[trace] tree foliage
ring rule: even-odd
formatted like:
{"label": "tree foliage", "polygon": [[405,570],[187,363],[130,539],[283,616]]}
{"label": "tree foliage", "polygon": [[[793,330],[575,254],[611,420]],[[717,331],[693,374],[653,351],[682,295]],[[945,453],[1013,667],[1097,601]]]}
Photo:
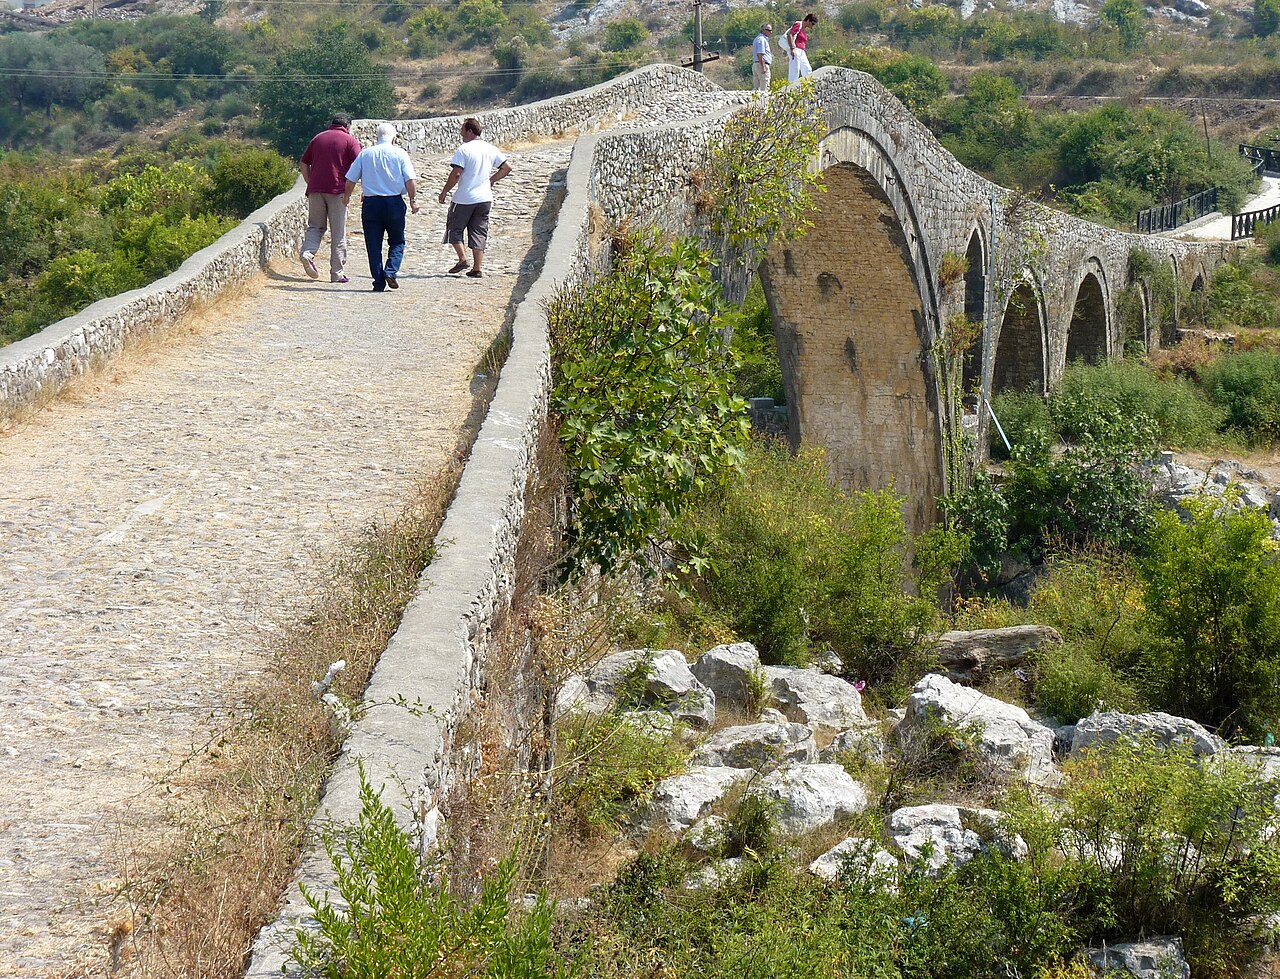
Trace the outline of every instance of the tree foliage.
{"label": "tree foliage", "polygon": [[736,361],[722,338],[736,315],[726,309],[711,276],[711,258],[687,238],[663,243],[655,233],[641,233],[626,241],[611,270],[592,281],[561,290],[550,307],[554,381],[552,401],[571,470],[575,512],[574,527],[579,565],[597,564],[607,570],[626,562],[659,535],[664,519],[678,514],[692,494],[724,479],[740,464],[748,426],[744,402],[730,393]]}
{"label": "tree foliage", "polygon": [[728,118],[723,131],[710,142],[704,164],[698,172],[702,185],[698,203],[707,215],[712,233],[726,246],[721,270],[728,298],[737,303],[744,297],[749,274],[757,268],[771,242],[799,238],[810,226],[806,216],[814,205],[814,195],[823,189],[822,175],[815,166],[818,145],[824,131],[812,81],[808,80],[773,93],[766,99],[757,99]]}
{"label": "tree foliage", "polygon": [[1149,543],[1149,555],[1141,562],[1146,603],[1155,633],[1165,641],[1160,671],[1170,709],[1221,728],[1225,734],[1241,731],[1256,736],[1280,717],[1280,570],[1269,519],[1263,511],[1237,511],[1218,501],[1206,499],[1189,501],[1190,522],[1184,524],[1174,512],[1159,513]]}
{"label": "tree foliage", "polygon": [[320,30],[313,40],[285,50],[259,82],[256,93],[264,130],[278,150],[291,158],[300,155],[310,139],[327,124],[336,111],[346,111],[354,117],[386,117],[395,107],[394,91],[385,68],[374,63],[365,47],[349,34],[345,23]]}

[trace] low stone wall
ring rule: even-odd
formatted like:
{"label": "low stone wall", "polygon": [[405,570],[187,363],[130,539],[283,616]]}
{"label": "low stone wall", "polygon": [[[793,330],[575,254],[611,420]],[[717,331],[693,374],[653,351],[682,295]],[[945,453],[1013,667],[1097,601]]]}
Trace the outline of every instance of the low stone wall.
{"label": "low stone wall", "polygon": [[[482,122],[485,139],[496,144],[509,144],[539,137],[560,138],[567,134],[582,135],[623,119],[633,107],[646,104],[662,95],[681,92],[708,92],[718,89],[702,75],[670,65],[660,64],[646,67],[593,87],[532,104],[470,113]],[[460,143],[459,130],[464,114],[424,119],[395,121],[401,146],[412,154],[446,152]],[[377,120],[356,120],[351,130],[365,146],[374,142]]]}
{"label": "low stone wall", "polygon": [[79,313],[54,323],[32,336],[0,348],[0,424],[17,412],[59,392],[70,380],[120,352],[131,339],[168,328],[197,306],[210,302],[253,277],[274,257],[292,254],[305,229],[306,217],[300,183],[254,212],[237,227],[186,260],[176,271],[146,287],[96,302]]}

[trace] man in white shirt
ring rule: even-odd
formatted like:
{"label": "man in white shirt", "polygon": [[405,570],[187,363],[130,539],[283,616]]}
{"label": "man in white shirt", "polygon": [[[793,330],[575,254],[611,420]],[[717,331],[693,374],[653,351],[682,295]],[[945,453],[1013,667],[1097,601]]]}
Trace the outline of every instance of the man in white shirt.
{"label": "man in white shirt", "polygon": [[448,272],[455,275],[468,267],[463,243],[465,231],[467,245],[472,250],[473,260],[466,276],[479,279],[482,275],[482,261],[487,242],[489,215],[493,198],[492,186],[511,172],[511,166],[501,151],[481,138],[482,128],[478,119],[466,118],[461,127],[462,142],[451,162],[452,170],[438,198],[443,205],[450,191],[455,190],[446,221],[446,242],[454,246],[458,261]]}
{"label": "man in white shirt", "polygon": [[[348,200],[358,181],[362,184],[362,224],[373,282],[373,291],[382,292],[387,288],[396,289],[405,247],[406,208],[403,196],[406,192],[412,212],[417,213],[415,172],[408,154],[394,144],[397,133],[392,123],[379,123],[376,131],[377,143],[362,150],[346,173],[345,193]],[[389,244],[385,268],[381,254],[384,234]]]}
{"label": "man in white shirt", "polygon": [[760,33],[753,40],[753,60],[752,65],[753,91],[769,92],[772,58],[770,43],[773,29],[771,24],[767,23],[762,26]]}

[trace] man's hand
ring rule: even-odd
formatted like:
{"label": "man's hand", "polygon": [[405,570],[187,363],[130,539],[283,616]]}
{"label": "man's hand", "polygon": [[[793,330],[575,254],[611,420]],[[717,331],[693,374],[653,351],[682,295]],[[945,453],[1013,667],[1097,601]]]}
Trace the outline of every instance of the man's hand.
{"label": "man's hand", "polygon": [[438,202],[442,205],[446,203],[446,192],[442,190],[438,197]]}
{"label": "man's hand", "polygon": [[410,200],[410,208],[412,213],[415,214],[419,213],[420,208],[416,200]]}

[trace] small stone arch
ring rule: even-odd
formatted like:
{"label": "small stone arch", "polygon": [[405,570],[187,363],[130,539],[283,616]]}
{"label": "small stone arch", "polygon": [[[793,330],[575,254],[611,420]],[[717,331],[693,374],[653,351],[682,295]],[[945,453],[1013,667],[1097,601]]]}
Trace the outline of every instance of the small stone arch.
{"label": "small stone arch", "polygon": [[1007,391],[1032,391],[1042,395],[1045,391],[1045,318],[1043,305],[1035,281],[1026,274],[1013,291],[1006,304],[1001,322],[993,368],[992,393]]}
{"label": "small stone arch", "polygon": [[1081,360],[1088,364],[1095,364],[1105,360],[1109,352],[1109,329],[1108,304],[1104,285],[1105,277],[1097,263],[1091,263],[1091,267],[1085,271],[1076,289],[1071,318],[1068,328],[1066,351],[1066,362]]}
{"label": "small stone arch", "polygon": [[972,391],[980,384],[983,367],[982,349],[987,297],[987,274],[984,242],[979,230],[975,227],[971,233],[965,254],[967,265],[964,277],[964,314],[967,320],[979,326],[973,341],[964,355],[962,366],[962,391],[967,392]]}

